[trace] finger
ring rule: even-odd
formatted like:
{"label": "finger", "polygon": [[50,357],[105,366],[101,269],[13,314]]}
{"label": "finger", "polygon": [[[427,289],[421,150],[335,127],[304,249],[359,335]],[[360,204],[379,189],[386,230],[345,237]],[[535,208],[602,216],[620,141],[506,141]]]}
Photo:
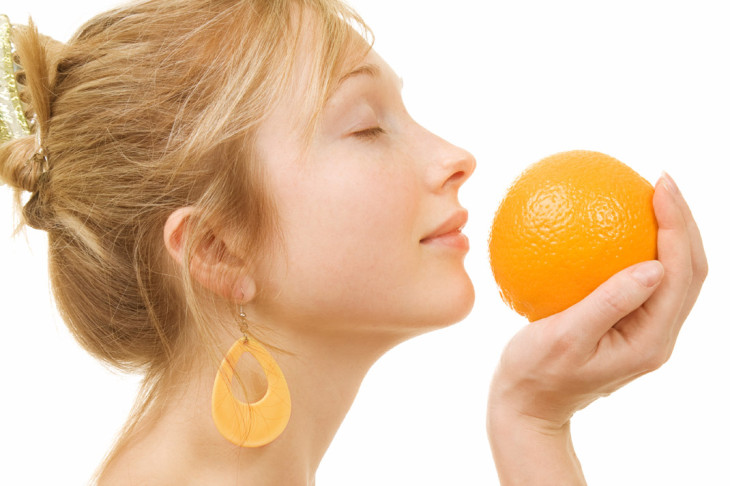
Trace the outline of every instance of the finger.
{"label": "finger", "polygon": [[692,281],[692,262],[690,236],[679,202],[678,192],[667,179],[661,178],[656,187],[654,197],[654,208],[658,226],[657,243],[658,258],[664,266],[665,276],[660,286],[650,300],[647,301],[644,307],[651,318],[652,325],[645,330],[654,333],[655,339],[673,344],[681,323],[681,315]]}
{"label": "finger", "polygon": [[645,303],[657,289],[664,276],[664,267],[659,261],[647,261],[629,267],[619,272],[610,278],[584,299],[561,314],[561,320],[565,320],[566,332],[573,333],[574,342],[586,350],[593,350],[602,337],[619,321]]}
{"label": "finger", "polygon": [[697,299],[701,288],[708,274],[708,263],[701,235],[698,226],[690,209],[680,190],[677,187],[676,183],[666,172],[664,175],[673,186],[678,196],[678,203],[687,227],[690,243],[691,250],[692,272],[693,279],[691,284],[680,315],[680,323],[685,320]]}

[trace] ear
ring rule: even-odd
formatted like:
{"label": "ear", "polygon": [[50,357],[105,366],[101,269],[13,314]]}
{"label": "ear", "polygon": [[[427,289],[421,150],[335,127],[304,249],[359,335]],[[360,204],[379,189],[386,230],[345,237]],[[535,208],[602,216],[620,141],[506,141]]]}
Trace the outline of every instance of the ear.
{"label": "ear", "polygon": [[[193,279],[204,287],[216,294],[233,301],[244,304],[253,299],[256,289],[253,278],[247,274],[243,261],[231,252],[223,239],[211,229],[196,247],[191,249],[190,272]],[[195,221],[197,211],[191,207],[184,207],[176,210],[169,216],[165,224],[163,234],[165,246],[171,257],[180,265],[186,265],[184,250],[190,236],[190,230]]]}

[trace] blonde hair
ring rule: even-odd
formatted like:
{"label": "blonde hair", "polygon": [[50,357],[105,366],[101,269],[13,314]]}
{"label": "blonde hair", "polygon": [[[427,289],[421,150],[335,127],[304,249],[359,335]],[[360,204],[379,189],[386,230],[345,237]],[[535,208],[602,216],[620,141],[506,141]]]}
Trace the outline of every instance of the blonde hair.
{"label": "blonde hair", "polygon": [[[14,28],[13,39],[22,68],[17,77],[22,99],[49,161],[47,171],[32,162],[38,148],[35,133],[0,145],[0,180],[15,189],[23,224],[48,231],[50,279],[58,309],[76,339],[89,353],[115,368],[144,374],[138,402],[108,459],[107,464],[160,393],[171,367],[186,363],[188,343],[210,342],[204,293],[194,283],[189,270],[190,257],[215,228],[236,229],[235,251],[250,265],[276,245],[277,223],[275,208],[267,192],[265,171],[253,148],[258,125],[276,102],[286,96],[299,43],[302,11],[313,11],[315,32],[307,54],[313,63],[310,80],[295,80],[309,86],[307,111],[310,115],[309,134],[330,91],[353,58],[352,46],[371,46],[355,41],[353,26],[369,39],[369,31],[357,14],[337,0],[149,0],[119,8],[91,19],[65,46],[40,35],[33,25]],[[197,208],[195,222],[186,240],[186,265],[171,267],[161,234],[166,219],[175,209],[187,206]],[[21,195],[24,191],[32,194],[23,207]]]}

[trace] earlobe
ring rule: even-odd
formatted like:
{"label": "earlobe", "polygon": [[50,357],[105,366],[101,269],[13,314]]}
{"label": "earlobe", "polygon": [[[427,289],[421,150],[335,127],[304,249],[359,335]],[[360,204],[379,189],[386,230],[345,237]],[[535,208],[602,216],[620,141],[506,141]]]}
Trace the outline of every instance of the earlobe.
{"label": "earlobe", "polygon": [[[191,249],[191,257],[189,263],[189,270],[192,277],[195,281],[212,292],[225,298],[243,304],[248,302],[255,296],[256,288],[253,280],[247,273],[242,260],[229,250],[223,239],[212,230],[208,230],[204,237],[193,243],[195,247]],[[185,258],[185,249],[191,236],[190,229],[194,223],[195,209],[191,207],[184,207],[176,210],[169,216],[164,226],[163,235],[165,246],[172,259],[180,266],[187,265]]]}

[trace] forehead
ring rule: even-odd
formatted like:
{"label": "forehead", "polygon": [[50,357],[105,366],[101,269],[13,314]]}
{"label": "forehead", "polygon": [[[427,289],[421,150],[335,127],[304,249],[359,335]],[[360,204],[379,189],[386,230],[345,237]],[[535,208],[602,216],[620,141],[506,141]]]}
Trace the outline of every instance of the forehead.
{"label": "forehead", "polygon": [[290,65],[287,71],[277,98],[267,109],[256,130],[255,141],[260,156],[264,152],[270,154],[271,148],[285,149],[289,154],[293,150],[306,151],[311,141],[321,114],[328,100],[349,74],[364,62],[375,65],[379,59],[371,48],[371,43],[354,28],[341,19],[339,25],[333,26],[317,12],[307,9],[292,14],[290,35],[288,40]]}
{"label": "forehead", "polygon": [[369,58],[369,64],[377,64],[373,58],[372,42],[367,39],[369,33],[364,26],[361,32],[348,22],[340,18],[335,21],[325,18],[318,12],[306,8],[292,16],[292,35],[290,39],[291,64],[286,82],[286,86],[276,110],[284,108],[298,125],[305,125],[311,128],[321,112],[326,102],[349,74]]}

